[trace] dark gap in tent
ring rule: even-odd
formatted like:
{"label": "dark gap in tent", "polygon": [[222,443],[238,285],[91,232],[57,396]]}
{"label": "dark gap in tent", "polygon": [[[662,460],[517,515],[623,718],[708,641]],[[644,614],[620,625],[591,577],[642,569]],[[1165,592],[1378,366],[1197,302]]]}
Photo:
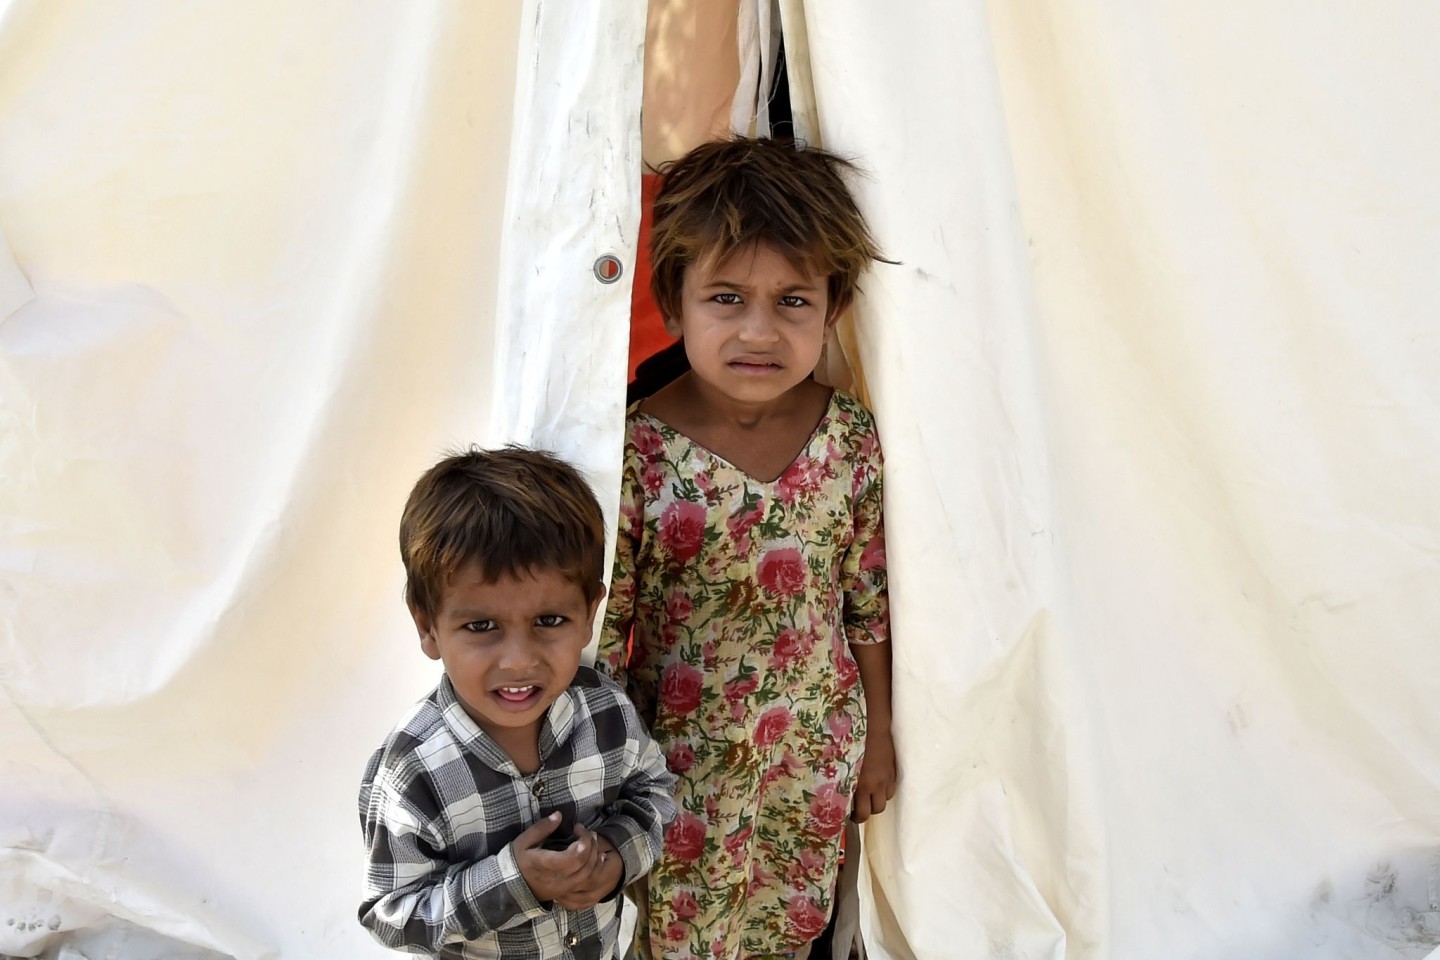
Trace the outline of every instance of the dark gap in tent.
{"label": "dark gap in tent", "polygon": [[[687,371],[689,364],[682,345],[666,332],[663,318],[652,296],[650,286],[651,275],[649,249],[654,197],[659,184],[657,175],[647,168],[642,177],[642,205],[635,268],[632,273],[632,306],[630,324],[629,374],[627,380],[626,407],[652,394]],[[773,79],[767,98],[772,137],[794,139],[794,128],[784,38],[779,41]]]}

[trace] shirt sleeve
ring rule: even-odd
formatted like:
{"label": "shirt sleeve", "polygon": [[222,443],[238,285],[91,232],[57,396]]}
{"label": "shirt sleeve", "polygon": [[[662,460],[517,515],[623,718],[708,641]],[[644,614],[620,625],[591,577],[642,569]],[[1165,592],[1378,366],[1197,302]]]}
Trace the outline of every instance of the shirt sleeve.
{"label": "shirt sleeve", "polygon": [[841,584],[844,600],[844,630],[849,643],[862,645],[884,642],[890,639],[887,575],[882,498],[882,456],[873,421],[867,415],[863,432],[857,443],[859,455],[855,461],[854,537],[841,563]]}
{"label": "shirt sleeve", "polygon": [[616,692],[636,746],[632,767],[616,800],[607,807],[605,819],[596,827],[596,832],[605,837],[619,852],[625,867],[624,886],[650,871],[661,851],[665,826],[675,817],[674,786],[677,778],[670,771],[657,743],[650,737],[633,706]]}
{"label": "shirt sleeve", "polygon": [[447,862],[440,833],[415,800],[414,791],[424,788],[416,779],[407,784],[401,776],[380,767],[373,785],[368,778],[361,797],[368,800],[362,813],[362,828],[369,852],[365,893],[358,919],[385,947],[438,952],[443,945],[468,940],[533,921],[549,912],[535,897],[521,874],[511,845],[506,845],[496,855],[465,863]]}
{"label": "shirt sleeve", "polygon": [[628,689],[627,669],[636,590],[636,570],[643,527],[644,496],[639,474],[639,458],[635,447],[627,440],[621,479],[621,497],[615,541],[615,553],[605,615],[598,645],[595,666],[597,670],[613,679],[624,689]]}

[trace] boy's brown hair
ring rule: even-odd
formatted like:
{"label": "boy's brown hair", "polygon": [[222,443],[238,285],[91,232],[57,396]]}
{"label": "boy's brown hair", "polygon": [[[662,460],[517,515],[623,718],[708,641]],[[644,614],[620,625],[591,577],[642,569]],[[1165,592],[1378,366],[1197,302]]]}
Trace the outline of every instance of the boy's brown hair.
{"label": "boy's brown hair", "polygon": [[859,278],[871,261],[883,259],[864,219],[841,174],[857,171],[853,162],[792,140],[738,137],[704,143],[677,160],[660,165],[661,187],[655,199],[650,249],[653,298],[665,318],[679,319],[685,270],[704,258],[716,263],[758,240],[770,244],[795,264],[827,276],[829,320],[852,302]]}
{"label": "boy's brown hair", "polygon": [[458,570],[474,560],[487,582],[540,570],[557,570],[581,588],[588,604],[601,596],[605,536],[602,512],[590,487],[574,467],[548,453],[512,446],[497,450],[470,449],[447,456],[421,476],[410,493],[402,515],[399,534],[400,551],[407,577],[405,598],[410,607],[432,616],[437,615],[446,584]]}

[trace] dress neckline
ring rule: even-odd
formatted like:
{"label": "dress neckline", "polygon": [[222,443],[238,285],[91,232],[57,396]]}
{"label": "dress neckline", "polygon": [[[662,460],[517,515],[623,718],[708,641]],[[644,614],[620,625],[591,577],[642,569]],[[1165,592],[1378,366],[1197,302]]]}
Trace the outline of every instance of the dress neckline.
{"label": "dress neckline", "polygon": [[631,412],[632,416],[643,417],[655,424],[662,433],[683,439],[691,446],[702,451],[712,459],[743,476],[751,482],[761,486],[772,486],[785,476],[796,463],[809,452],[817,439],[825,433],[832,419],[839,391],[832,388],[823,413],[798,451],[778,474],[770,480],[761,480],[689,435],[651,413],[639,409],[639,400]]}

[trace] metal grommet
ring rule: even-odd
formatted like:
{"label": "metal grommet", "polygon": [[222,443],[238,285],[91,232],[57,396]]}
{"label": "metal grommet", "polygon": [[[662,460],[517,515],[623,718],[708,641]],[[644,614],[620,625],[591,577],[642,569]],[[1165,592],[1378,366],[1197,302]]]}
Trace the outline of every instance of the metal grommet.
{"label": "metal grommet", "polygon": [[595,262],[593,269],[596,279],[605,284],[612,284],[618,281],[623,273],[623,266],[620,260],[612,255],[606,254],[598,258]]}

